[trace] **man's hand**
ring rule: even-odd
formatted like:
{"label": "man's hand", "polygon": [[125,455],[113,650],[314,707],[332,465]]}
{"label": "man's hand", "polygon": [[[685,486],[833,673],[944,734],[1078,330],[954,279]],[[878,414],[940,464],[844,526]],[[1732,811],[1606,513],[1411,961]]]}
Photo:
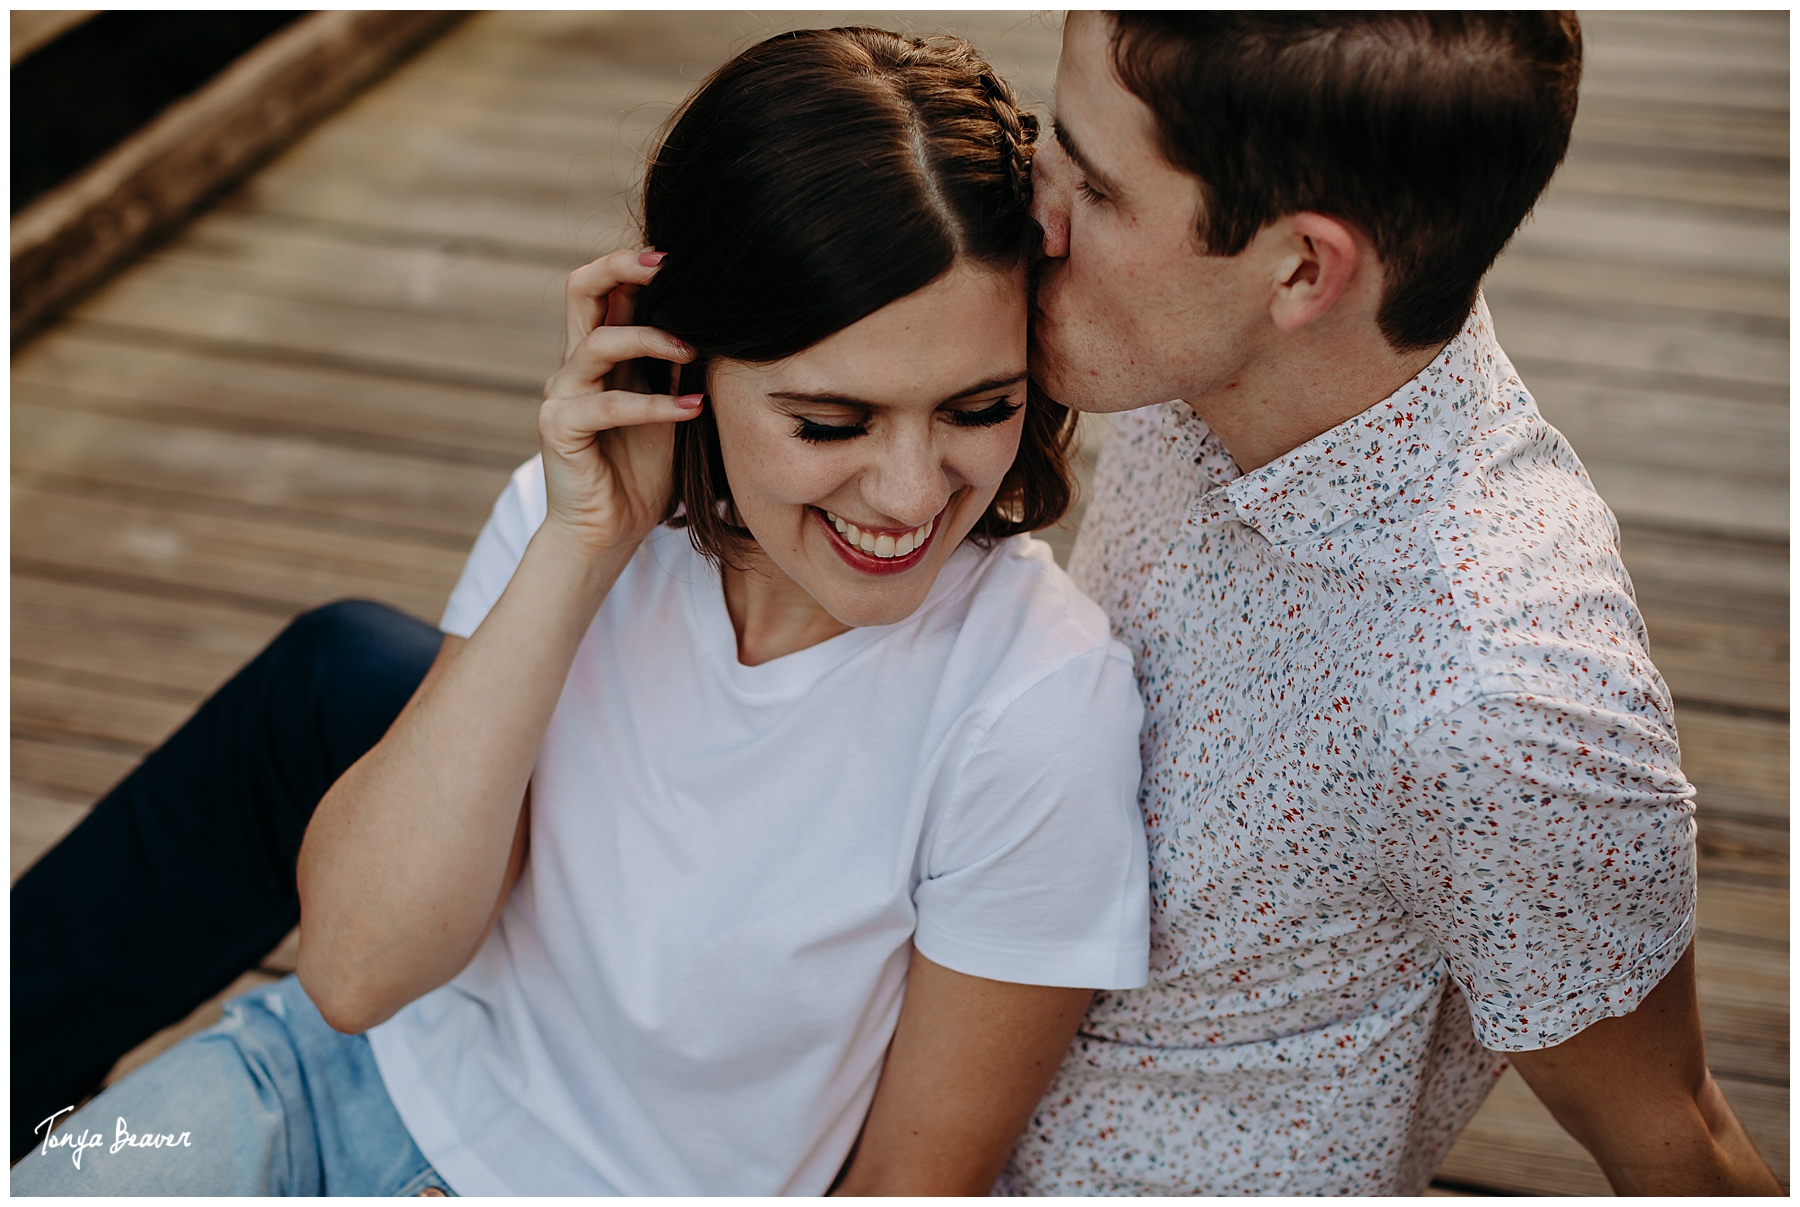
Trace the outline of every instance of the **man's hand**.
{"label": "man's hand", "polygon": [[1595,1157],[1618,1194],[1783,1194],[1781,1187],[1757,1151],[1706,1068],[1696,990],[1694,952],[1691,945],[1679,962],[1631,1014],[1599,1021],[1557,1047],[1508,1054],[1522,1077],[1567,1131]]}

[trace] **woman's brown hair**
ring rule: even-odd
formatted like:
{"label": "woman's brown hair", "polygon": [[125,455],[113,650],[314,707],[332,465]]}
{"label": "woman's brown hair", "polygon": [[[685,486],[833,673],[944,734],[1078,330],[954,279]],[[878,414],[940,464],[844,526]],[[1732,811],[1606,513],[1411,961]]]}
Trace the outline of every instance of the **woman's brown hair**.
{"label": "woman's brown hair", "polygon": [[[645,241],[669,256],[638,302],[636,321],[665,329],[700,353],[681,373],[682,393],[704,393],[714,357],[765,364],[797,353],[938,279],[959,261],[1003,269],[1025,266],[1042,235],[1030,215],[1030,156],[1039,125],[971,46],[957,38],[914,39],[867,27],[785,33],[750,48],[716,71],[677,112],[647,170],[644,192]],[[1073,495],[1066,455],[1074,427],[1072,413],[1031,387],[1018,456],[972,536],[984,542],[1048,526],[1063,516]],[[710,406],[676,428],[675,481],[667,522],[686,526],[697,550],[716,561],[737,563],[753,538],[734,513]]]}

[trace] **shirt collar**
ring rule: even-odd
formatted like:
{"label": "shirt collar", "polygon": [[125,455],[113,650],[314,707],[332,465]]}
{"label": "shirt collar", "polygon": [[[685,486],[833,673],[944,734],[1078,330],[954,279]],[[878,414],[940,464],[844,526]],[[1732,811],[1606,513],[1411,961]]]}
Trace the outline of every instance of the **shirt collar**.
{"label": "shirt collar", "polygon": [[[1220,497],[1207,497],[1208,506],[1255,529],[1274,544],[1314,539],[1396,497],[1430,492],[1428,481],[1455,467],[1494,420],[1529,399],[1493,333],[1491,316],[1480,298],[1465,325],[1424,370],[1389,397],[1250,474],[1207,477],[1216,484],[1228,481]],[[1224,452],[1208,428],[1196,417],[1207,443]],[[1169,409],[1193,415],[1185,405]]]}

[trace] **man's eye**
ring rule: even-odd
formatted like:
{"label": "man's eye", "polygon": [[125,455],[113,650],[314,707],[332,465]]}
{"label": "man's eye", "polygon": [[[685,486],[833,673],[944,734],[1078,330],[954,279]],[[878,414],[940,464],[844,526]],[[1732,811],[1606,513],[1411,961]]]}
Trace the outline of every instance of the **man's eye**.
{"label": "man's eye", "polygon": [[1077,188],[1085,200],[1091,204],[1099,204],[1107,200],[1106,196],[1094,188],[1085,178],[1078,183]]}
{"label": "man's eye", "polygon": [[846,440],[866,434],[866,424],[840,425],[821,424],[811,420],[800,418],[794,434],[797,438],[813,443],[825,443]]}
{"label": "man's eye", "polygon": [[985,408],[974,411],[950,411],[952,422],[961,427],[982,427],[998,425],[1007,421],[1020,409],[1020,404],[1003,399]]}

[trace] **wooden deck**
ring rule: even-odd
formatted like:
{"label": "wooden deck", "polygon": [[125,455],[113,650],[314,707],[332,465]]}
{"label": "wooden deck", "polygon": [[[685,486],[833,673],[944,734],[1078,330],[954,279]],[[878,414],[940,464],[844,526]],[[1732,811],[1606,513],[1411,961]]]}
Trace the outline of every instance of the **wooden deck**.
{"label": "wooden deck", "polygon": [[[629,197],[644,139],[698,79],[732,50],[776,28],[748,15],[574,12],[477,14],[17,353],[13,361],[12,866],[14,877],[293,614],[333,598],[368,595],[434,618],[508,469],[532,452],[535,400],[558,349],[561,276],[578,262],[629,238]],[[1551,421],[1568,434],[1623,524],[1625,552],[1678,713],[1687,771],[1700,788],[1700,971],[1710,1064],[1782,1180],[1788,1171],[1788,337],[1788,30],[1785,12],[1605,14],[1588,18],[1589,66],[1573,152],[1550,196],[1494,272],[1487,291],[1501,337]],[[1606,1192],[1597,1169],[1510,1074],[1439,1172],[1444,1192]],[[966,33],[1037,100],[1047,102],[1059,37],[1051,20],[1019,14],[855,14],[868,23]],[[173,1040],[176,1028],[127,1058],[122,1071]],[[292,966],[284,949],[251,982]]]}

